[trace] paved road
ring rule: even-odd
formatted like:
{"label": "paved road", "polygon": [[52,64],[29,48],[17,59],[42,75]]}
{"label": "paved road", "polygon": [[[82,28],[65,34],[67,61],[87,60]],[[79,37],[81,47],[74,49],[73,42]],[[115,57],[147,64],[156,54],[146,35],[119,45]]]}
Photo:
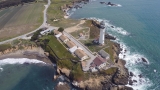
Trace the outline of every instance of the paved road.
{"label": "paved road", "polygon": [[91,59],[87,60],[86,67],[82,69],[84,70],[82,71],[88,71],[89,69],[90,63],[94,61],[92,60],[94,60],[96,56],[93,55],[91,51],[87,48],[85,48],[85,47],[82,43],[77,40],[71,35],[64,31],[63,34],[65,35],[79,47],[81,47],[83,50],[90,58]]}
{"label": "paved road", "polygon": [[26,38],[26,36],[35,32],[41,28],[46,27],[47,27],[47,22],[46,24],[47,20],[47,10],[51,3],[51,2],[52,1],[48,0],[48,4],[43,6],[45,6],[45,8],[43,12],[44,13],[43,18],[44,19],[42,25],[38,28],[33,31],[30,32],[20,36],[10,39],[0,42],[0,44],[2,44],[13,41],[14,40],[22,38]]}

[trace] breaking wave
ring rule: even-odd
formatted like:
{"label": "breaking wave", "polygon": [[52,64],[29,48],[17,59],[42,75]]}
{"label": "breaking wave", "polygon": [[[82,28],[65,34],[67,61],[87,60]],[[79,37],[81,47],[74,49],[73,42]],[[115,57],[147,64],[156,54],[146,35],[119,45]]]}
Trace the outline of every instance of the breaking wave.
{"label": "breaking wave", "polygon": [[108,30],[113,31],[119,34],[124,35],[130,35],[130,33],[129,33],[121,27],[117,27],[111,24],[109,20],[105,20],[93,17],[87,19],[96,20],[100,22],[103,21],[105,22],[105,24],[107,31],[110,31]]}
{"label": "breaking wave", "polygon": [[36,63],[47,64],[45,62],[34,59],[22,58],[8,58],[6,59],[0,60],[0,66],[2,66],[8,64],[23,64],[27,63],[32,64],[33,63],[38,64]]}
{"label": "breaking wave", "polygon": [[[133,88],[135,90],[148,90],[146,89],[152,85],[152,83],[147,77],[143,76],[143,73],[138,69],[139,65],[139,64],[144,63],[142,64],[148,65],[150,64],[147,58],[143,55],[137,52],[131,52],[129,47],[118,38],[117,38],[118,37],[114,34],[116,38],[115,43],[116,42],[119,43],[122,49],[121,53],[119,54],[119,58],[125,60],[126,62],[126,66],[128,69],[130,73],[131,71],[134,75],[135,76],[131,77],[131,80],[134,81],[132,85],[128,85],[130,84],[126,85],[129,86]],[[125,30],[123,28],[114,26],[115,25],[110,24],[110,21],[109,20],[105,20],[97,18],[88,18],[91,19],[96,20],[100,22],[100,21],[104,21],[106,26],[107,31],[113,31],[113,32],[118,34],[121,35],[126,36],[131,34],[129,33]],[[107,32],[107,33],[112,35],[112,33]]]}

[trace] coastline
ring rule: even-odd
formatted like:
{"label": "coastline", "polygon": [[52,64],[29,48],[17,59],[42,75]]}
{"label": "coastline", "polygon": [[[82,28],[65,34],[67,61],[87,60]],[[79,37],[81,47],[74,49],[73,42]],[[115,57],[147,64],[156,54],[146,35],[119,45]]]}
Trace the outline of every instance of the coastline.
{"label": "coastline", "polygon": [[[37,52],[41,52],[41,54],[44,54],[44,51],[41,51],[41,50],[37,48],[37,50],[35,47],[34,49],[20,50],[6,54],[0,56],[0,60],[7,58],[23,58],[36,59],[44,62],[49,64],[53,64],[50,60],[49,58],[41,58],[36,55],[26,55],[22,54],[26,51],[29,51],[31,54],[35,52],[36,51]],[[125,66],[125,64],[122,64],[122,66]],[[119,55],[120,54],[116,55],[119,56]],[[129,72],[128,73],[129,75]]]}
{"label": "coastline", "polygon": [[[35,47],[31,49],[30,49],[16,50],[18,51],[11,52],[6,54],[0,55],[0,60],[1,60],[9,58],[19,59],[22,58],[27,58],[32,60],[33,59],[37,59],[37,60],[45,62],[47,64],[53,65],[51,64],[53,64],[49,58],[45,55],[43,49],[40,47]],[[37,55],[42,55],[46,57],[41,57]],[[23,54],[26,53],[26,51],[28,55]],[[37,53],[35,55],[32,53]]]}

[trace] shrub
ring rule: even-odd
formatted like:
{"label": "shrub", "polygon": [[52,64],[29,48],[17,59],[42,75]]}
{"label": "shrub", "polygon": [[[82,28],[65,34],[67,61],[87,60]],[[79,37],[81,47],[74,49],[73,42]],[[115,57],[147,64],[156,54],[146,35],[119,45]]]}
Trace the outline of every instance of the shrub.
{"label": "shrub", "polygon": [[3,44],[1,45],[0,46],[0,51],[2,51],[2,52],[12,47],[11,46],[10,44]]}
{"label": "shrub", "polygon": [[57,30],[60,32],[63,32],[64,30],[65,29],[61,27]]}

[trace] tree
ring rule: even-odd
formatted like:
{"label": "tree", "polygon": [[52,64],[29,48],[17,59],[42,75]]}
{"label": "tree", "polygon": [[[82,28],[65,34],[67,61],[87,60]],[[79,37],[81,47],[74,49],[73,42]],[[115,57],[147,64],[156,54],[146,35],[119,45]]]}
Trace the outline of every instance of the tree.
{"label": "tree", "polygon": [[64,30],[65,29],[61,27],[57,30],[60,32],[63,32]]}

